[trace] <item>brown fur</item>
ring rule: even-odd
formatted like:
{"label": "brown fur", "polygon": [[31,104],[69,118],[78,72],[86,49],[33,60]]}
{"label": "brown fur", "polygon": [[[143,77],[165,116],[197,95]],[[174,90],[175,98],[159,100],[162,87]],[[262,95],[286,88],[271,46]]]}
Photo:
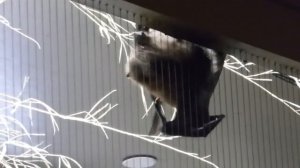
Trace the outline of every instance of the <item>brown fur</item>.
{"label": "brown fur", "polygon": [[[161,101],[177,108],[178,112],[176,118],[179,121],[189,121],[188,125],[196,125],[200,122],[205,122],[209,120],[208,106],[210,98],[216,84],[210,81],[217,81],[222,68],[225,56],[207,48],[195,45],[185,41],[181,41],[151,29],[149,32],[144,32],[141,34],[136,36],[135,39],[137,44],[134,52],[127,65],[127,76],[131,79],[145,87],[153,95],[160,98]],[[211,74],[216,74],[215,76],[211,76]]]}

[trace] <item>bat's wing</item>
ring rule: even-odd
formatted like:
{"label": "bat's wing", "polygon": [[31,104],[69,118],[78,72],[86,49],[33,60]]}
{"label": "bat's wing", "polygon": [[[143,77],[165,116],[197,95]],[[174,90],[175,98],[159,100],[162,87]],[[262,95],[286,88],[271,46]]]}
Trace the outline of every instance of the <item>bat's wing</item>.
{"label": "bat's wing", "polygon": [[[218,124],[225,116],[224,115],[210,116],[209,113],[209,104],[210,98],[219,79],[220,74],[223,67],[224,60],[225,58],[225,54],[216,54],[211,59],[206,59],[203,57],[195,61],[199,62],[198,67],[184,74],[187,75],[192,74],[196,76],[194,76],[183,78],[186,79],[192,79],[182,85],[181,93],[183,98],[182,102],[178,102],[178,107],[176,116],[175,120],[167,122],[163,125],[162,132],[169,135],[174,135],[196,137],[206,137]],[[196,71],[200,73],[192,73],[196,70]],[[219,64],[214,64],[215,61]]]}
{"label": "bat's wing", "polygon": [[180,123],[178,120],[176,120],[170,121],[165,124],[162,129],[162,132],[165,134],[172,136],[179,136],[198,137],[206,137],[219,123],[225,116],[226,115],[217,115],[213,116],[209,116],[209,120],[205,123],[202,124],[204,125],[198,125],[198,126],[186,124],[187,123],[190,121],[184,121],[182,119]]}

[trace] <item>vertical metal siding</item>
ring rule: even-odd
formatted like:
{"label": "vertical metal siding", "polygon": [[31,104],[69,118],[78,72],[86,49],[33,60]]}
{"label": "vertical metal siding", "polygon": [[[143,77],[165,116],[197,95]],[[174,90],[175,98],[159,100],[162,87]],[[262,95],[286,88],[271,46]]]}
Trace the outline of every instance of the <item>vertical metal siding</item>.
{"label": "vertical metal siding", "polygon": [[[0,6],[0,13],[8,19],[12,26],[21,28],[23,32],[35,38],[41,45],[42,49],[38,50],[35,44],[8,29],[4,25],[0,25],[0,92],[15,95],[21,90],[25,75],[30,76],[30,81],[22,96],[23,98],[32,97],[42,100],[61,113],[66,114],[90,109],[94,103],[112,89],[116,89],[119,91],[110,97],[109,101],[120,104],[104,118],[111,126],[135,133],[147,134],[151,124],[151,117],[142,120],[143,110],[139,89],[124,76],[124,59],[118,64],[118,48],[120,44],[116,41],[107,46],[107,40],[102,38],[99,33],[97,27],[67,1],[55,0],[8,0]],[[180,138],[167,143],[185,150],[197,153],[201,156],[212,155],[210,160],[223,168],[291,168],[300,167],[300,117],[285,106],[249,82],[224,69],[211,101],[210,108],[211,114],[225,114],[226,118],[221,123],[207,138]],[[61,130],[54,136],[49,118],[44,115],[34,113],[33,118],[34,126],[30,128],[30,123],[27,113],[23,112],[15,113],[15,117],[19,119],[28,127],[31,132],[45,132],[47,137],[34,139],[32,145],[45,140],[45,144],[52,144],[48,151],[55,153],[60,153],[73,157],[86,168],[115,168],[121,166],[121,160],[126,156],[134,154],[152,154],[158,157],[158,163],[157,167],[192,168],[208,166],[200,161],[189,158],[160,147],[128,137],[107,131],[110,140],[106,140],[100,129],[88,125],[62,120],[57,120]],[[232,53],[240,59],[253,61],[258,65],[250,71],[257,73],[271,68],[282,73],[300,76],[298,67],[291,67],[233,48]],[[278,78],[272,77],[275,81],[262,84],[280,97],[300,104],[300,89]],[[133,17],[132,13],[121,9],[115,9],[115,12],[128,13],[128,17]],[[124,27],[129,26],[116,18]],[[141,18],[134,16],[137,20]],[[107,8],[112,8],[108,4]]]}

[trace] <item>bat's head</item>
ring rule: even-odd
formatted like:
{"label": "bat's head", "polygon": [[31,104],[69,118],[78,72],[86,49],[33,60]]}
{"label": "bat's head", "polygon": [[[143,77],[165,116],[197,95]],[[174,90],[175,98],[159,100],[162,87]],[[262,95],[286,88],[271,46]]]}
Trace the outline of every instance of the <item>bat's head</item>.
{"label": "bat's head", "polygon": [[131,56],[128,62],[127,61],[125,72],[126,70],[126,77],[127,77],[143,85],[148,85],[152,77],[151,76],[151,59],[148,55],[144,53],[141,53],[134,56]]}
{"label": "bat's head", "polygon": [[126,65],[126,76],[131,79],[138,83],[144,85],[142,86],[147,86],[151,85],[150,81],[154,81],[155,77],[154,74],[156,74],[155,69],[153,69],[155,62],[155,58],[158,54],[153,41],[156,37],[155,36],[152,32],[153,32],[153,30],[148,28],[149,27],[142,26],[138,26],[137,31],[134,36],[135,44],[135,49],[131,51],[130,58]]}
{"label": "bat's head", "polygon": [[171,79],[174,79],[175,73],[180,71],[180,67],[185,66],[186,58],[191,57],[189,45],[187,45],[186,41],[178,40],[159,31],[145,27],[139,27],[137,32],[134,37],[135,39],[135,48],[131,51],[130,58],[126,65],[126,73],[127,77],[140,84],[148,89],[153,93],[163,93],[168,92],[167,88],[174,84],[174,80],[171,84]]}
{"label": "bat's head", "polygon": [[189,47],[188,43],[184,40],[180,40],[170,36],[157,30],[152,29],[145,26],[138,26],[137,33],[136,31],[134,37],[136,46],[141,47],[137,49],[139,49],[148,50],[153,52],[158,55],[158,51],[160,55],[165,55],[163,56],[172,55],[173,59],[177,57],[173,55],[176,54],[181,51],[186,51],[190,48]]}

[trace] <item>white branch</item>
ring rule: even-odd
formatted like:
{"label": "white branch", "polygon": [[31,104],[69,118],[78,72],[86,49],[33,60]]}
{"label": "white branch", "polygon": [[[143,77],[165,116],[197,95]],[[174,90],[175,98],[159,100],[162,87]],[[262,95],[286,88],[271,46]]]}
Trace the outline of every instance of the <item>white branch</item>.
{"label": "white branch", "polygon": [[[106,13],[95,10],[84,5],[69,1],[71,4],[86,16],[93,22],[98,26],[99,32],[102,37],[106,39],[107,39],[107,44],[111,44],[111,40],[117,40],[114,38],[117,38],[120,43],[119,56],[119,63],[121,60],[122,54],[124,51],[127,61],[129,57],[128,51],[128,47],[132,49],[132,47],[128,41],[132,41],[133,43],[134,37],[133,39],[134,32],[130,32],[114,21],[114,20],[111,15]],[[128,23],[134,28],[135,28],[136,24],[133,22],[129,21],[125,19],[121,19],[124,21]]]}
{"label": "white branch", "polygon": [[[184,151],[171,146],[160,142],[166,140],[171,140],[178,137],[162,137],[148,136],[132,133],[115,128],[106,125],[97,118],[94,114],[97,110],[97,114],[99,113],[95,106],[99,106],[99,102],[104,99],[101,99],[93,106],[89,112],[83,111],[85,112],[80,112],[69,115],[64,115],[60,114],[53,109],[45,103],[32,98],[26,99],[22,101],[22,100],[16,97],[11,96],[3,94],[0,94],[0,102],[2,102],[22,108],[35,112],[42,113],[47,115],[51,118],[52,124],[54,130],[58,130],[58,126],[55,118],[58,118],[66,120],[80,122],[92,125],[101,128],[106,136],[105,130],[109,130],[121,134],[129,136],[151,143],[185,155],[202,161],[216,168],[218,168],[218,166],[211,162],[207,160],[207,156],[203,157],[200,157],[196,154]],[[108,93],[105,98],[116,90]],[[109,111],[116,106],[110,106]],[[108,112],[101,113],[103,114]]]}
{"label": "white branch", "polygon": [[[4,16],[0,15],[0,23],[4,25],[10,29],[11,30],[19,34],[27,39],[28,39],[33,42],[37,45],[40,50],[41,48],[41,47],[39,43],[33,38],[29,36],[22,32],[20,28],[16,28],[10,25],[10,23]],[[1,4],[7,0],[0,0],[0,4]]]}
{"label": "white branch", "polygon": [[[269,70],[264,72],[252,75],[245,75],[238,71],[236,70],[245,69],[250,72],[248,69],[246,69],[246,65],[245,65],[235,57],[231,55],[228,55],[231,59],[226,60],[224,66],[224,67],[237,75],[242,77],[251,83],[255,85],[274,98],[282,103],[298,115],[300,115],[300,105],[294,103],[287,100],[281,98],[270,91],[255,81],[272,81],[272,79],[258,78],[252,78],[255,77],[259,77],[264,75],[273,74],[277,74],[279,73],[272,70]],[[298,86],[299,82],[299,81],[300,80],[295,77],[289,76],[294,79]],[[236,65],[235,67],[231,67],[232,63],[235,63]],[[229,61],[234,61],[232,62],[229,65]],[[252,63],[250,63],[250,65],[255,65]]]}
{"label": "white branch", "polygon": [[295,81],[296,85],[300,88],[300,79],[297,78],[293,76],[288,76],[291,78]]}

